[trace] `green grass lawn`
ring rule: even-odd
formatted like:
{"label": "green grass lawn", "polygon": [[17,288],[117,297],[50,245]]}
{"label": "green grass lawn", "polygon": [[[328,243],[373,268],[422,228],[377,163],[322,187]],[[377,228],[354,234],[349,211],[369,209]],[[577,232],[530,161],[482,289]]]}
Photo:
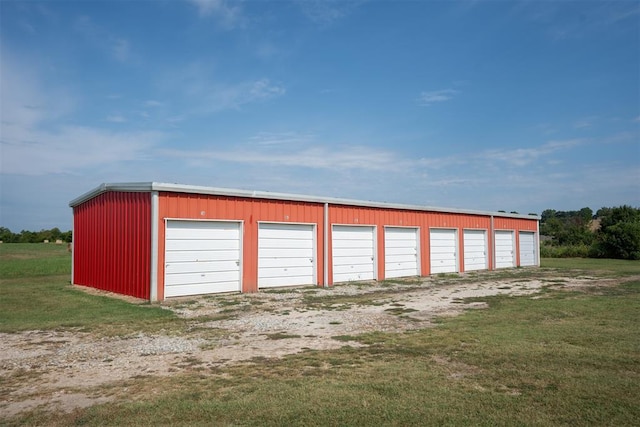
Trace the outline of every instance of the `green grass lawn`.
{"label": "green grass lawn", "polygon": [[[490,304],[487,310],[471,310],[457,317],[441,319],[435,328],[399,333],[369,333],[355,338],[369,346],[331,351],[309,351],[279,359],[261,359],[227,368],[204,368],[194,359],[192,370],[169,377],[143,377],[102,388],[120,397],[116,401],[68,413],[52,413],[36,410],[4,422],[9,425],[368,425],[535,425],[593,425],[634,426],[640,424],[640,281],[632,277],[640,272],[640,262],[630,263],[607,260],[543,260],[544,275],[549,275],[548,269],[556,269],[559,276],[620,277],[620,285],[599,286],[597,279],[585,292],[547,289],[537,296],[482,298]],[[64,328],[65,312],[74,325],[92,330],[101,322],[130,323],[126,330],[148,328],[147,322],[179,322],[164,318],[153,308],[90,295],[72,289],[61,276],[2,279],[1,324],[5,331],[50,327]],[[34,299],[64,302],[60,306],[51,302],[48,317],[38,320],[14,317],[5,325],[4,311],[12,306],[32,305]],[[105,305],[111,309],[97,312],[95,320],[67,312],[71,306],[83,312],[88,304],[91,312]],[[535,278],[536,269],[514,269],[508,275]],[[30,308],[10,309],[33,314]],[[11,304],[3,303],[7,295],[13,299]]]}
{"label": "green grass lawn", "polygon": [[612,274],[624,276],[627,275],[640,275],[640,261],[628,260],[600,259],[586,258],[542,258],[540,267],[561,270],[581,270],[593,273],[594,272],[601,274],[605,272]]}
{"label": "green grass lawn", "polygon": [[0,332],[13,332],[38,329],[79,328],[104,334],[126,334],[142,330],[179,329],[184,323],[171,312],[149,304],[138,305],[101,295],[91,295],[70,285],[71,255],[64,245],[44,244],[0,244]]}

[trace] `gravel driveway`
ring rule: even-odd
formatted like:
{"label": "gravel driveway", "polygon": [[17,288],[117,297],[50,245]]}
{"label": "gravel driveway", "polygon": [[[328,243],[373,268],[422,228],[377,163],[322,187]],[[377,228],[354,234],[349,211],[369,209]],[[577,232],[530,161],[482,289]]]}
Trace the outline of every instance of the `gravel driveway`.
{"label": "gravel driveway", "polygon": [[[144,375],[164,376],[176,373],[193,366],[213,367],[297,353],[307,349],[323,350],[362,345],[350,337],[361,333],[373,331],[398,332],[429,327],[435,317],[456,315],[466,309],[484,308],[486,304],[479,302],[464,302],[465,298],[503,294],[516,295],[535,294],[543,286],[553,282],[553,278],[537,279],[507,278],[498,279],[488,274],[484,280],[482,274],[473,280],[444,280],[436,278],[424,278],[393,282],[378,282],[338,285],[331,289],[309,288],[279,289],[252,294],[236,294],[174,299],[162,306],[189,320],[190,330],[180,335],[148,335],[143,333],[122,337],[100,337],[90,333],[70,330],[54,331],[32,331],[10,334],[0,334],[1,401],[0,409],[6,417],[41,405],[45,408],[68,410],[107,401],[111,398],[96,391],[99,386]],[[576,286],[593,281],[589,278],[573,279],[562,278],[563,286]]]}

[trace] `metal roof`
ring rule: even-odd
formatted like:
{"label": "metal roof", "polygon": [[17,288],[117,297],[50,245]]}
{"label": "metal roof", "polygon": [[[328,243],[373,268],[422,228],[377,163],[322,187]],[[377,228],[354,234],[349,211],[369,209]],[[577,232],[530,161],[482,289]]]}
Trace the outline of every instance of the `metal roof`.
{"label": "metal roof", "polygon": [[358,200],[327,197],[261,191],[257,191],[177,184],[150,182],[132,182],[128,183],[104,183],[69,202],[69,207],[75,207],[103,193],[111,191],[126,192],[149,192],[153,191],[212,195],[262,199],[293,201],[339,205],[419,211],[423,211],[477,215],[540,220],[537,215],[514,214],[510,213],[427,206]]}

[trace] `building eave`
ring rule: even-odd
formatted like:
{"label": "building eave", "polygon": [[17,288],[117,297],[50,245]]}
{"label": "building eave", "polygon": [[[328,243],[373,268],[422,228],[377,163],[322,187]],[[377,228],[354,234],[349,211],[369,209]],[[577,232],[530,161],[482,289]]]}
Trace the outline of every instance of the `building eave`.
{"label": "building eave", "polygon": [[104,183],[69,202],[69,206],[75,207],[102,194],[110,191],[131,192],[149,192],[153,191],[175,193],[201,194],[206,195],[237,197],[255,199],[277,200],[335,205],[352,206],[386,209],[422,211],[449,213],[534,220],[540,220],[539,216],[487,211],[405,204],[390,203],[350,199],[272,192],[189,185],[169,183],[147,182],[132,182],[128,183]]}

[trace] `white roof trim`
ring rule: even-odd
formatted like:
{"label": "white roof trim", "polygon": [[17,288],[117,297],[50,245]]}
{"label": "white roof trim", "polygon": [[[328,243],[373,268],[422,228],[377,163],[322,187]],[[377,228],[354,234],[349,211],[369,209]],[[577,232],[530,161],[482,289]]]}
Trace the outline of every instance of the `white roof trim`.
{"label": "white roof trim", "polygon": [[513,214],[509,213],[426,206],[357,200],[283,193],[234,189],[153,182],[135,182],[131,183],[104,183],[71,201],[68,206],[75,207],[103,193],[111,191],[128,192],[149,192],[153,191],[198,194],[225,196],[261,199],[292,201],[353,206],[407,210],[465,214],[539,220],[538,215]]}

